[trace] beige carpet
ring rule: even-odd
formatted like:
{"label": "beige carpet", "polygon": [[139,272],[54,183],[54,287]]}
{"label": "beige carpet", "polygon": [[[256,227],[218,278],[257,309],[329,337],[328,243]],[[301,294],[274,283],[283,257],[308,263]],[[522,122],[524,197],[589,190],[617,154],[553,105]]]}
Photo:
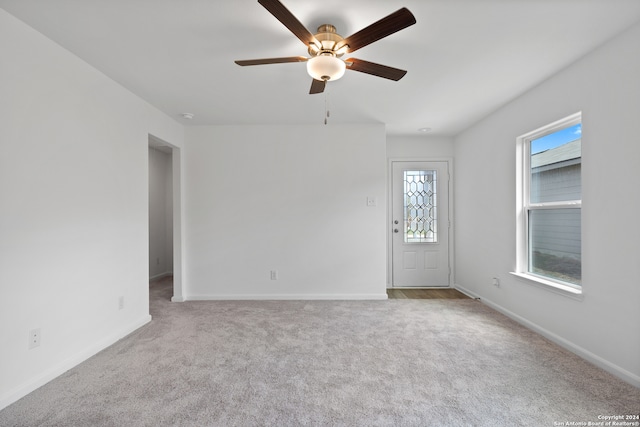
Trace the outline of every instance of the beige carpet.
{"label": "beige carpet", "polygon": [[0,412],[0,426],[263,426],[553,426],[557,423],[600,421],[598,416],[640,413],[640,391],[564,350],[474,300],[309,301],[233,301],[170,303],[170,281],[152,284],[151,295],[153,322]]}

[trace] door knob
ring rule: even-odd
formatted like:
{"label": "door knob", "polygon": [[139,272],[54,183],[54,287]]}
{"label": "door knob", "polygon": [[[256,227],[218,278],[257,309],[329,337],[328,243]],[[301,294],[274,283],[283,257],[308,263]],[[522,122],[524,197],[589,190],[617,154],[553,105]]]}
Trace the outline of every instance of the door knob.
{"label": "door knob", "polygon": [[400,231],[398,229],[394,229],[394,233],[398,233]]}

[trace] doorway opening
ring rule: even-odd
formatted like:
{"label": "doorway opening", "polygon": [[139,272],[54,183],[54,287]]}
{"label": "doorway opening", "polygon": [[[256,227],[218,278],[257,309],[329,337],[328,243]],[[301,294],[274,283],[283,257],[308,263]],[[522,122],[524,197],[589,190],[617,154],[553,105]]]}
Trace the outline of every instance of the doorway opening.
{"label": "doorway opening", "polygon": [[149,134],[148,142],[149,204],[148,214],[149,234],[149,281],[156,280],[173,276],[173,292],[172,301],[184,301],[182,286],[182,273],[181,216],[180,149]]}

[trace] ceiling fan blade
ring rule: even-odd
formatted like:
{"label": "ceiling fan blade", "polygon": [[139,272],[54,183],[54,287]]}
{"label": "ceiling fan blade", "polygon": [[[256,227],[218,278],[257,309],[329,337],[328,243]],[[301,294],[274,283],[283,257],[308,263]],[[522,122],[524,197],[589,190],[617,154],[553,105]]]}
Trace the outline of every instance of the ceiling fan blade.
{"label": "ceiling fan blade", "polygon": [[363,47],[403,29],[415,24],[416,20],[413,14],[406,8],[402,8],[397,11],[385,17],[341,41],[336,47],[337,50],[346,45],[350,46],[346,52],[353,52]]}
{"label": "ceiling fan blade", "polygon": [[313,79],[309,93],[310,94],[316,94],[324,92],[325,87],[326,85],[326,81]]}
{"label": "ceiling fan blade", "polygon": [[268,58],[261,59],[245,60],[239,60],[233,61],[237,64],[241,66],[263,65],[268,64],[286,63],[297,62],[305,62],[309,59],[307,57],[299,56],[293,57]]}
{"label": "ceiling fan blade", "polygon": [[347,65],[347,69],[361,72],[384,78],[396,81],[400,80],[407,72],[407,71],[391,67],[354,58],[344,60]]}
{"label": "ceiling fan blade", "polygon": [[278,0],[257,0],[264,7],[276,18],[307,46],[314,44],[320,48],[321,44],[312,33],[308,31],[304,25]]}

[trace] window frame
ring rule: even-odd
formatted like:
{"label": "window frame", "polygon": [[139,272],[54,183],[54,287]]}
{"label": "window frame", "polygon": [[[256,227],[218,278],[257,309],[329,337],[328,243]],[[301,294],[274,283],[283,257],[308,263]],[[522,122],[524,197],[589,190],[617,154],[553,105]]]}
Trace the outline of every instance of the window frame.
{"label": "window frame", "polygon": [[573,200],[531,203],[530,199],[531,179],[531,157],[530,146],[532,141],[571,126],[582,123],[582,113],[579,112],[525,134],[517,138],[516,180],[517,196],[517,208],[516,257],[516,269],[512,274],[522,279],[527,283],[537,285],[561,294],[581,299],[583,291],[583,286],[540,275],[530,272],[530,257],[529,212],[533,210],[554,209],[582,209],[582,200]]}

